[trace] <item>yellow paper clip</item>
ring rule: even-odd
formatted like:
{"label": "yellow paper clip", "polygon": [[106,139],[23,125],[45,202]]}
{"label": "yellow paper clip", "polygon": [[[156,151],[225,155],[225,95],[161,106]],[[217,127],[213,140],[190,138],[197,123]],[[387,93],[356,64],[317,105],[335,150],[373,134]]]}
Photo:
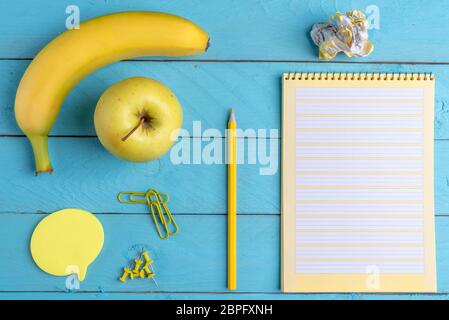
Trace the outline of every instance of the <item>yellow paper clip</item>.
{"label": "yellow paper clip", "polygon": [[[180,230],[172,215],[167,205],[169,197],[166,193],[161,193],[154,189],[151,189],[146,192],[120,192],[118,195],[118,202],[125,204],[146,204],[149,208],[158,234],[160,238],[165,240],[174,235]],[[127,199],[123,198],[127,195]]]}
{"label": "yellow paper clip", "polygon": [[[146,199],[145,201],[146,192],[120,192],[117,197],[119,202],[123,204],[147,204]],[[135,199],[135,197],[142,197],[145,199]],[[123,199],[126,195],[128,200]]]}
{"label": "yellow paper clip", "polygon": [[[147,192],[146,197],[147,203],[150,209],[152,216],[154,222],[158,233],[160,238],[164,239],[164,240],[177,233],[179,229],[172,215],[166,204],[169,200],[169,196],[165,194],[162,194],[153,189],[152,189]],[[161,224],[164,232],[161,231]],[[159,219],[159,221],[156,217],[156,213]],[[173,227],[170,228],[171,224]],[[163,200],[162,198],[166,198]]]}

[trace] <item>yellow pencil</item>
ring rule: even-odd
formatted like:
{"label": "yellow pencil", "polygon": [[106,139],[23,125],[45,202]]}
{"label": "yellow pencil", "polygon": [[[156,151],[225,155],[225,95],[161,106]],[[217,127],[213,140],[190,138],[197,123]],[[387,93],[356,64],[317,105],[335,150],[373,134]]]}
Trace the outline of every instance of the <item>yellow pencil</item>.
{"label": "yellow pencil", "polygon": [[237,273],[236,275],[237,251],[236,245],[237,237],[237,206],[236,208],[237,200],[237,186],[236,182],[237,178],[236,149],[236,125],[237,127],[233,109],[231,112],[228,124],[228,290],[235,290],[237,286]]}

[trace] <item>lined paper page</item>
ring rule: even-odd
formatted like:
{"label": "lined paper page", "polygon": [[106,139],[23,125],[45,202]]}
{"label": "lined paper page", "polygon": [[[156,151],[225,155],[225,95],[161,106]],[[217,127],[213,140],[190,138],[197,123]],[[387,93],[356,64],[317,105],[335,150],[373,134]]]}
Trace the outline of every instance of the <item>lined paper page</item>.
{"label": "lined paper page", "polygon": [[297,273],[317,274],[328,273],[365,273],[375,266],[380,273],[393,274],[406,274],[423,273],[425,269],[424,255],[423,158],[424,153],[423,142],[423,88],[296,88],[296,95],[296,268]]}
{"label": "lined paper page", "polygon": [[436,292],[436,274],[434,212],[433,123],[434,119],[434,77],[426,74],[358,74],[295,73],[283,75],[282,148],[282,289],[287,292]]}

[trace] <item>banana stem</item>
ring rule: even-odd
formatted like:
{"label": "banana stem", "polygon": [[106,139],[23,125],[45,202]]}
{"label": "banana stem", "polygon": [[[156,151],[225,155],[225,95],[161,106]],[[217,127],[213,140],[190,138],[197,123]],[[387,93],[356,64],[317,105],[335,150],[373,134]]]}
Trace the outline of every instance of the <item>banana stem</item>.
{"label": "banana stem", "polygon": [[53,171],[53,169],[50,162],[48,150],[48,136],[37,135],[39,136],[30,136],[28,137],[31,142],[35,158],[36,170],[36,175],[43,172],[47,172],[51,174]]}
{"label": "banana stem", "polygon": [[145,121],[145,118],[143,117],[141,117],[139,123],[125,136],[121,139],[123,142],[127,140]]}

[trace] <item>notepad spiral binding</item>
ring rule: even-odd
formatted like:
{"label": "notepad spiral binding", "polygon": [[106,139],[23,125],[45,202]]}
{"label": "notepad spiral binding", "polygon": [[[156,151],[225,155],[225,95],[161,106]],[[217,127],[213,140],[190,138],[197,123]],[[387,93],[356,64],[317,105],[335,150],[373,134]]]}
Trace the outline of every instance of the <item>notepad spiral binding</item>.
{"label": "notepad spiral binding", "polygon": [[412,81],[433,81],[435,76],[431,73],[283,73],[284,80],[337,80],[374,81],[374,80],[381,81],[395,80]]}

